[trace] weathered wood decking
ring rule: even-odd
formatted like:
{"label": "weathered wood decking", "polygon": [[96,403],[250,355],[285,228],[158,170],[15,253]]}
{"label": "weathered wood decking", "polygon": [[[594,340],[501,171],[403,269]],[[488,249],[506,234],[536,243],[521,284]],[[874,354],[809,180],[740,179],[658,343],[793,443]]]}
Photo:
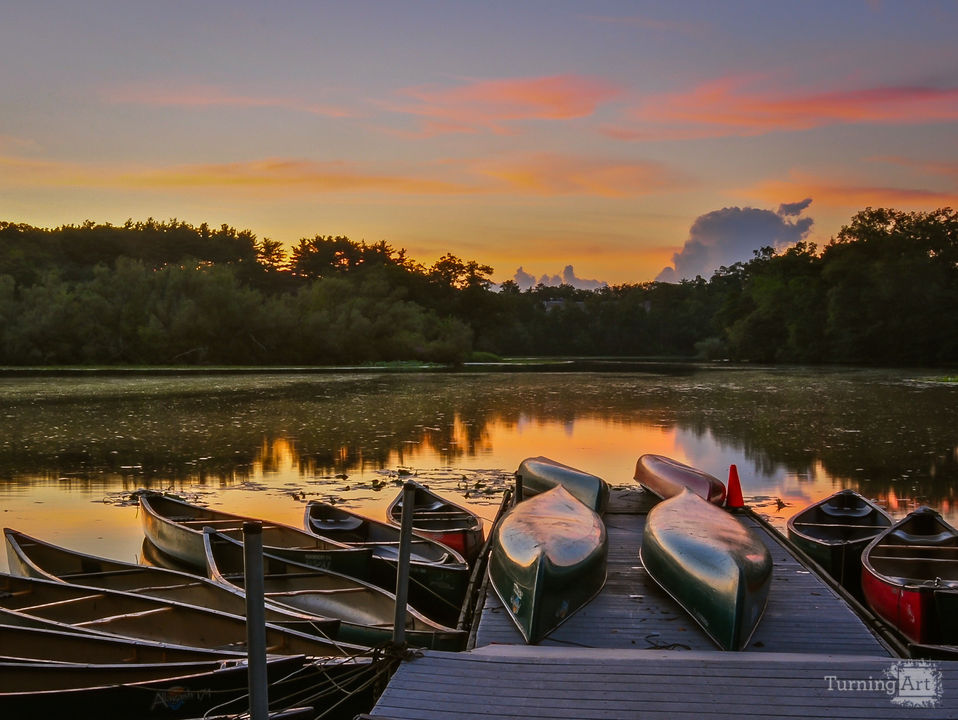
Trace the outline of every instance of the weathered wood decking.
{"label": "weathered wood decking", "polygon": [[[437,720],[441,718],[612,720],[770,720],[774,718],[853,719],[872,720],[910,718],[939,720],[958,717],[958,663],[934,663],[930,668],[912,667],[917,661],[845,656],[627,650],[491,646],[467,653],[426,652],[422,658],[403,663],[372,712],[374,718]],[[917,686],[925,676],[940,683],[921,692],[936,705],[925,708],[896,704],[897,684],[891,689],[887,683],[902,672]]]}
{"label": "weathered wood decking", "polygon": [[[771,550],[775,566],[768,608],[745,652],[719,652],[701,629],[645,573],[638,556],[645,516],[652,503],[643,492],[614,492],[606,518],[610,546],[607,584],[601,593],[537,646],[526,646],[491,589],[487,591],[476,634],[476,649],[465,653],[428,652],[402,665],[373,710],[373,718],[481,718],[488,720],[511,718],[669,718],[675,720],[708,717],[715,720],[796,717],[821,718],[958,718],[958,662],[919,663],[898,658],[836,591],[800,562],[779,539],[751,517],[742,518],[753,525]],[[889,682],[902,667],[908,677],[938,679],[933,707],[915,707],[913,700],[889,694]]]}

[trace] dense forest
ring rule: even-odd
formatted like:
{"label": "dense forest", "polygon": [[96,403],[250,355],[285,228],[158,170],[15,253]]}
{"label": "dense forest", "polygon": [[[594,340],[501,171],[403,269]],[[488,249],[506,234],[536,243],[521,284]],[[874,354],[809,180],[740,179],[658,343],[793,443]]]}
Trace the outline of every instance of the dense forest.
{"label": "dense forest", "polygon": [[343,237],[319,236],[301,239],[288,254],[281,243],[224,225],[217,229],[170,220],[41,228],[0,221],[0,365],[137,364],[315,365],[412,360],[457,364],[472,357],[540,355],[691,357],[766,362],[938,365],[958,363],[958,213],[949,208],[926,213],[867,208],[855,215],[823,249],[805,241],[776,252],[770,246],[756,250],[751,260],[720,269],[709,279],[631,284],[588,290],[540,285],[524,292],[512,281],[494,287],[489,266],[447,254],[427,268],[384,242],[370,245]]}

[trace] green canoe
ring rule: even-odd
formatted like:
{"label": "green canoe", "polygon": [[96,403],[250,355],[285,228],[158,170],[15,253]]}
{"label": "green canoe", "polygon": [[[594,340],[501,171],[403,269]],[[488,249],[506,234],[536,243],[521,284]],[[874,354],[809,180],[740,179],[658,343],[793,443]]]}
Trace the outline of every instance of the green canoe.
{"label": "green canoe", "polygon": [[766,546],[758,536],[733,516],[688,490],[682,492],[656,505],[647,516],[640,553],[641,560],[647,572],[667,593],[673,597],[720,647],[726,650],[741,650],[746,646],[765,609],[772,575],[772,559]]}
{"label": "green canoe", "polygon": [[539,494],[559,485],[563,486],[567,491],[583,503],[600,514],[604,514],[609,500],[609,486],[602,478],[565,465],[545,457],[540,456],[525,459],[520,464],[516,474],[521,480],[523,495],[527,497]]}
{"label": "green canoe", "polygon": [[561,485],[515,505],[505,514],[494,535],[488,568],[490,583],[528,644],[536,644],[599,593],[605,583],[608,542],[605,526],[598,514],[575,498]]}

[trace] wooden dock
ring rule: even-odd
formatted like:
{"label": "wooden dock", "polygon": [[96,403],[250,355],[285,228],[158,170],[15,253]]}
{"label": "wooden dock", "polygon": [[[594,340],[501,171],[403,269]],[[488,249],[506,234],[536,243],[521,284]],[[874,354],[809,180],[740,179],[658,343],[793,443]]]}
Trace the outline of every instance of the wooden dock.
{"label": "wooden dock", "polygon": [[[825,718],[933,718],[958,717],[958,662],[904,661],[852,608],[841,595],[795,556],[775,533],[747,514],[741,518],[755,528],[773,554],[774,571],[768,606],[759,626],[744,652],[720,652],[694,621],[646,575],[638,556],[646,514],[652,503],[644,492],[615,491],[605,518],[609,540],[608,580],[602,592],[537,646],[526,646],[492,590],[486,590],[472,650],[464,653],[427,652],[401,666],[373,710],[373,718],[660,718],[765,718],[794,717]],[[940,681],[933,707],[916,707],[914,701],[889,694],[889,680],[903,668],[907,678],[928,675]]]}

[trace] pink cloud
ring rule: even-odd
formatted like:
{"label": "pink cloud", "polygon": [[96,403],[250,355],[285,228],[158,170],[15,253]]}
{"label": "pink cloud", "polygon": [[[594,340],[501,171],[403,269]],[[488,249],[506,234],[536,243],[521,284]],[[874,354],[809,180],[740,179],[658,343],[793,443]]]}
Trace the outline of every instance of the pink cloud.
{"label": "pink cloud", "polygon": [[793,173],[792,179],[784,181],[772,181],[760,184],[743,192],[774,202],[781,202],[783,198],[791,198],[801,196],[812,197],[817,206],[848,207],[858,208],[872,206],[932,209],[944,205],[954,205],[956,196],[954,192],[923,188],[912,188],[842,181],[832,181]]}
{"label": "pink cloud", "polygon": [[745,81],[739,78],[724,78],[695,87],[690,91],[653,96],[631,111],[627,122],[603,128],[605,135],[622,139],[686,139],[699,137],[748,136],[780,131],[805,130],[828,125],[862,123],[895,124],[917,124],[958,119],[958,87],[892,86],[810,93],[761,92],[744,88]]}
{"label": "pink cloud", "polygon": [[564,120],[585,117],[594,113],[599,105],[618,94],[618,89],[606,81],[595,78],[575,75],[556,75],[556,76],[478,81],[454,87],[441,87],[433,85],[406,88],[399,94],[408,99],[390,106],[393,111],[423,118],[423,132],[435,134],[443,132],[473,132],[481,130],[503,133],[512,131],[510,123],[527,120]]}

